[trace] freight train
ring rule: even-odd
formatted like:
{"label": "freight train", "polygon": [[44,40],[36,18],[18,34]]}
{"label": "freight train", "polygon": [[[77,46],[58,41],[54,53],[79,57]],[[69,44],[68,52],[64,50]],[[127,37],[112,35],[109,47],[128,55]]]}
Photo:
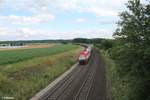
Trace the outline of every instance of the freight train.
{"label": "freight train", "polygon": [[88,46],[87,48],[86,46],[84,50],[80,52],[78,59],[80,65],[83,65],[87,64],[91,56],[92,48],[92,46]]}

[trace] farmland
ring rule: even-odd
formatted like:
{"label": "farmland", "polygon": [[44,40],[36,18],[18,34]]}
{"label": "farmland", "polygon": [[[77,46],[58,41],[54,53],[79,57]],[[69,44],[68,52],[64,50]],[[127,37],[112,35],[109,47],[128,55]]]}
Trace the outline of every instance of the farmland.
{"label": "farmland", "polygon": [[9,64],[25,60],[34,58],[35,57],[40,57],[48,55],[58,54],[56,53],[67,51],[71,49],[74,49],[76,46],[70,44],[68,45],[57,45],[51,48],[34,48],[30,49],[16,50],[6,51],[8,50],[0,51],[0,65],[7,64]]}
{"label": "farmland", "polygon": [[0,97],[8,96],[9,97],[13,97],[17,100],[24,100],[28,99],[41,89],[45,87],[47,85],[53,80],[65,71],[72,65],[75,63],[78,53],[81,49],[80,47],[75,45],[69,44],[60,44],[50,48],[37,48],[18,50],[4,51],[0,51]]}

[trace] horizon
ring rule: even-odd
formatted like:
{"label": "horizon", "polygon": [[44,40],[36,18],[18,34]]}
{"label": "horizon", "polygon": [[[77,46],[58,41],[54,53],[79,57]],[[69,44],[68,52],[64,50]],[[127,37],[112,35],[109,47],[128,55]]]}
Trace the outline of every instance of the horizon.
{"label": "horizon", "polygon": [[[108,39],[106,38],[75,38],[71,39],[45,39],[37,40],[39,39],[35,40],[5,40],[7,41],[3,40],[0,40],[0,42],[9,42],[22,41],[64,41],[62,40],[67,41],[71,41],[75,39],[86,39],[90,40],[99,39]],[[111,40],[115,39],[113,38],[109,39]]]}

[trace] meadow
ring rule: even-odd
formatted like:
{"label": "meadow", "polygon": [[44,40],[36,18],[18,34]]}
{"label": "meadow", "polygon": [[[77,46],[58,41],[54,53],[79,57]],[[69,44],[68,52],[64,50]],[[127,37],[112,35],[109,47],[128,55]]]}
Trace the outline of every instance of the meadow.
{"label": "meadow", "polygon": [[34,95],[43,88],[60,75],[68,69],[76,62],[77,56],[81,48],[78,46],[70,44],[67,44],[63,45],[57,45],[53,47],[49,48],[32,49],[24,50],[3,51],[0,51],[0,56],[1,60],[3,55],[5,59],[6,60],[1,61],[0,59],[0,98],[5,97],[12,97],[16,100],[27,100]]}

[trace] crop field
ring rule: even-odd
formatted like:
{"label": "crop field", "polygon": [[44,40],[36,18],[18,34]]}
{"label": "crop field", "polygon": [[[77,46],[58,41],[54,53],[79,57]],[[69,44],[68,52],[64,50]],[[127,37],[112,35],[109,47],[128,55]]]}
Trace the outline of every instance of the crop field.
{"label": "crop field", "polygon": [[68,51],[68,50],[76,48],[76,46],[74,45],[69,44],[67,45],[57,45],[51,48],[52,47],[48,48],[34,48],[30,49],[16,50],[6,51],[8,50],[0,51],[0,65],[6,64],[10,64],[21,61],[29,59],[36,57],[40,57],[50,55],[56,54],[60,52]]}
{"label": "crop field", "polygon": [[37,48],[21,50],[4,51],[0,51],[0,99],[4,97],[12,97],[16,100],[27,100],[47,85],[57,77],[70,68],[70,66],[74,64],[76,61],[77,56],[81,48],[78,46],[70,44],[62,44],[49,48]]}

